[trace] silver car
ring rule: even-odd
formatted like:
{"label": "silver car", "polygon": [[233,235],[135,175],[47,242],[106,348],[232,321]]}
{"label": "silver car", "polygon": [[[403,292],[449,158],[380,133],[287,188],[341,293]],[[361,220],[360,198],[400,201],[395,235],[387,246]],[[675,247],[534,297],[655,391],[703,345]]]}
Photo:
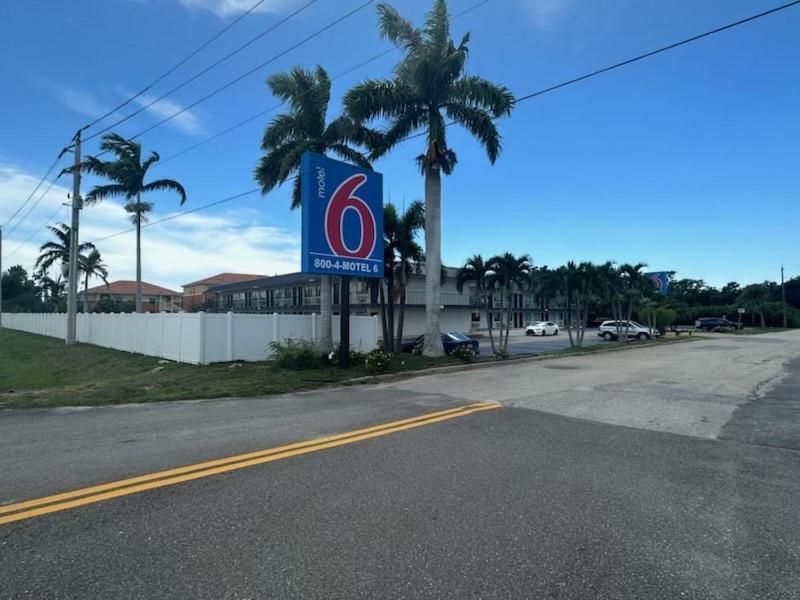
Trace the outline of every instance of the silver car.
{"label": "silver car", "polygon": [[[628,338],[643,340],[647,340],[660,335],[659,331],[655,329],[652,330],[634,321],[620,321],[619,328],[623,335],[627,329]],[[618,322],[611,320],[609,321],[604,321],[599,327],[596,334],[607,341],[618,339]]]}

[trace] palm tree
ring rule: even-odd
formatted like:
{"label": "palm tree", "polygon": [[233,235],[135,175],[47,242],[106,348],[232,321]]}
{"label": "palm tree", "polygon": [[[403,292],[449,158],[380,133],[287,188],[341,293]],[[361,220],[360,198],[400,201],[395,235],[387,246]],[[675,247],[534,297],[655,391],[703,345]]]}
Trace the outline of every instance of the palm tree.
{"label": "palm tree", "polygon": [[[384,206],[384,268],[387,291],[384,297],[382,287],[380,291],[382,303],[385,335],[383,348],[388,351],[399,349],[402,341],[405,307],[405,295],[409,272],[418,269],[423,256],[422,249],[415,239],[417,232],[424,227],[424,205],[419,201],[414,201],[402,214],[398,214],[397,208],[390,202]],[[395,333],[394,304],[396,296],[399,300],[399,316]]]}
{"label": "palm tree", "polygon": [[94,187],[85,198],[87,204],[93,204],[112,197],[124,197],[126,200],[125,211],[131,214],[131,220],[136,228],[136,312],[142,312],[141,241],[141,224],[146,221],[146,214],[152,210],[153,204],[141,200],[142,194],[159,191],[173,191],[179,195],[181,206],[186,202],[186,192],[181,184],[171,179],[161,179],[145,184],[144,180],[148,171],[160,158],[157,152],[153,152],[143,161],[141,144],[132,140],[128,140],[115,133],[110,133],[103,136],[100,148],[105,152],[109,152],[117,156],[115,161],[102,161],[89,155],[80,165],[80,169],[111,180],[113,183]]}
{"label": "palm tree", "polygon": [[[515,290],[522,290],[529,283],[531,264],[531,258],[527,255],[515,256],[509,252],[494,257],[489,260],[489,265],[492,271],[489,281],[489,288],[500,292],[501,303],[505,305],[505,313],[501,323],[499,353],[504,356],[506,355],[510,331],[510,325],[512,309],[512,295]],[[503,327],[505,331],[505,338],[503,334]]]}
{"label": "palm tree", "polygon": [[644,276],[642,269],[647,265],[644,263],[624,263],[618,267],[617,271],[618,275],[617,280],[619,287],[619,292],[621,299],[627,301],[627,314],[624,320],[626,324],[624,330],[618,338],[625,342],[628,342],[628,331],[634,308],[641,298],[645,284],[652,286],[651,282]]}
{"label": "palm tree", "polygon": [[[63,223],[59,223],[55,225],[49,225],[48,228],[54,235],[56,241],[49,241],[41,245],[39,249],[40,253],[35,262],[35,268],[39,269],[42,274],[48,270],[55,262],[61,262],[61,272],[66,278],[69,262],[71,235],[71,227]],[[79,244],[78,252],[80,257],[80,253],[88,250],[92,250],[96,247],[90,242]]]}
{"label": "palm tree", "polygon": [[456,286],[460,294],[463,290],[464,285],[470,282],[474,283],[474,295],[480,306],[485,312],[487,325],[493,357],[497,352],[493,334],[493,317],[489,315],[492,310],[492,297],[490,287],[493,274],[491,267],[479,253],[466,260],[464,264],[456,273]]}
{"label": "palm tree", "polygon": [[446,118],[466,128],[484,147],[491,163],[495,162],[501,150],[500,137],[493,120],[511,113],[515,99],[508,89],[476,76],[464,75],[469,40],[467,33],[456,46],[450,35],[448,10],[445,0],[435,0],[423,26],[417,29],[388,4],[378,4],[379,33],[402,50],[405,56],[396,67],[394,80],[368,80],[356,86],[345,95],[344,102],[349,114],[359,122],[387,119],[387,129],[380,138],[373,138],[372,158],[380,157],[417,130],[424,130],[427,136],[425,151],[416,158],[425,179],[426,323],[424,355],[435,357],[444,355],[439,324],[441,249],[441,173],[450,175],[457,161],[456,153],[448,147],[446,139]]}
{"label": "palm tree", "polygon": [[754,314],[759,314],[760,320],[761,328],[766,328],[764,312],[766,303],[770,298],[770,293],[768,287],[763,284],[752,284],[743,288],[737,299],[737,305],[742,307]]}
{"label": "palm tree", "polygon": [[98,250],[94,249],[87,255],[79,255],[78,259],[78,263],[80,271],[84,276],[84,296],[83,300],[84,308],[84,313],[89,313],[88,300],[88,282],[91,277],[98,277],[107,285],[108,272],[106,267]]}
{"label": "palm tree", "polygon": [[[365,128],[359,127],[346,117],[339,117],[326,124],[326,119],[330,97],[331,81],[326,71],[320,65],[312,72],[297,66],[288,72],[274,74],[267,79],[267,84],[273,95],[288,103],[289,111],[277,116],[268,124],[263,136],[261,146],[264,153],[255,170],[254,176],[265,194],[293,178],[291,209],[297,209],[301,204],[300,169],[301,156],[307,151],[323,154],[332,153],[342,160],[370,169],[370,163],[364,154],[352,146],[367,141],[369,133]],[[321,278],[321,330],[318,348],[322,353],[329,353],[332,348],[332,328],[331,277],[325,274]]]}

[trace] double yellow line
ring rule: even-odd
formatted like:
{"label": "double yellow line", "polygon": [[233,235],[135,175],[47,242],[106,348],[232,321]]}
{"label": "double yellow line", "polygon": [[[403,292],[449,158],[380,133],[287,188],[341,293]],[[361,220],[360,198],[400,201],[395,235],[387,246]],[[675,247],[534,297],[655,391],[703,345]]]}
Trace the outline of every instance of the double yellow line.
{"label": "double yellow line", "polygon": [[0,506],[0,525],[5,524],[129,495],[284,459],[387,435],[500,407],[497,403],[477,403],[453,409],[429,413],[419,416],[316,439],[214,460],[148,474],[11,504]]}

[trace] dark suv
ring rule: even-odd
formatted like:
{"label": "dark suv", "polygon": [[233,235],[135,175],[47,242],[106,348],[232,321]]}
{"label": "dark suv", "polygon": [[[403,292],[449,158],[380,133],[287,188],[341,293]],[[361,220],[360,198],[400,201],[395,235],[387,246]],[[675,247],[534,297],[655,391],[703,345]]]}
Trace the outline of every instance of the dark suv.
{"label": "dark suv", "polygon": [[732,330],[740,329],[742,326],[737,323],[724,318],[706,317],[708,318],[700,318],[696,320],[695,325],[696,328],[703,331],[711,331]]}

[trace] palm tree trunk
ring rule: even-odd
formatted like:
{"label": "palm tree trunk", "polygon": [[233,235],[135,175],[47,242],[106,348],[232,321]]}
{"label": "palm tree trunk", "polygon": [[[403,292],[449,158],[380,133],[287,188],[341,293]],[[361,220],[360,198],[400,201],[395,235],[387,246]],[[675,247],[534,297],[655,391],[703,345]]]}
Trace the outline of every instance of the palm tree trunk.
{"label": "palm tree trunk", "polygon": [[89,275],[87,272],[85,275],[84,287],[83,302],[83,312],[88,314],[88,283]]}
{"label": "palm tree trunk", "polygon": [[394,341],[395,324],[394,313],[394,301],[395,297],[394,282],[394,266],[393,264],[386,275],[387,285],[387,330],[388,334],[387,343],[384,344],[384,350],[388,352],[395,352]]}
{"label": "palm tree trunk", "polygon": [[[135,295],[136,313],[142,313],[142,288],[141,265],[141,212],[137,213],[136,232],[136,293]],[[137,198],[137,204],[141,205],[140,194]]]}
{"label": "palm tree trunk", "polygon": [[386,308],[385,294],[384,289],[383,280],[379,280],[379,299],[381,311],[382,335],[383,347],[384,351],[388,351],[387,339],[388,339],[390,334],[387,329]]}
{"label": "palm tree trunk", "polygon": [[440,303],[441,253],[441,175],[439,165],[434,164],[425,169],[425,224],[426,282],[426,326],[423,351],[424,355],[430,357],[440,357],[444,355],[439,319]]}
{"label": "palm tree trunk", "polygon": [[318,351],[322,354],[327,355],[333,350],[332,333],[332,284],[330,275],[322,275],[320,287],[320,310],[321,318],[320,331],[318,343]]}
{"label": "palm tree trunk", "polygon": [[486,310],[486,315],[487,325],[490,341],[492,352],[493,357],[497,352],[493,335],[493,329],[492,325],[494,313],[492,298],[490,294],[488,297],[485,297],[484,303]]}

